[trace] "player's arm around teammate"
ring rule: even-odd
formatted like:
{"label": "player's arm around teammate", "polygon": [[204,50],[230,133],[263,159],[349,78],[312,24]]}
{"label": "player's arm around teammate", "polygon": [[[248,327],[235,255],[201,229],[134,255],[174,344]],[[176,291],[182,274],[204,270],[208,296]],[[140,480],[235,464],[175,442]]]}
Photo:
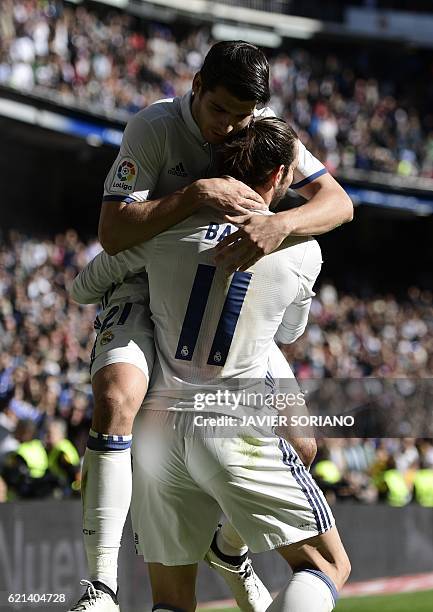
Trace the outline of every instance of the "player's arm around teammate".
{"label": "player's arm around teammate", "polygon": [[233,217],[228,216],[228,220],[234,221],[240,226],[239,231],[225,238],[218,246],[217,260],[225,266],[230,273],[238,269],[242,271],[252,265],[262,257],[278,248],[287,236],[306,236],[323,234],[353,219],[353,205],[348,195],[332,176],[327,173],[326,169],[305,147],[298,139],[298,161],[290,187],[308,201],[298,208],[278,213],[270,218],[260,217],[249,212]]}
{"label": "player's arm around teammate", "polygon": [[247,213],[249,209],[259,209],[263,207],[261,199],[252,189],[230,177],[219,177],[221,178],[200,179],[185,188],[164,197],[152,200],[147,200],[144,207],[142,203],[107,200],[102,203],[98,232],[100,241],[106,252],[112,255],[150,239],[156,235],[178,223],[192,214],[205,203],[225,211],[229,214],[237,214]]}
{"label": "player's arm around teammate", "polygon": [[295,209],[278,213],[272,217],[264,217],[248,212],[242,215],[227,216],[228,220],[240,226],[239,231],[227,237],[218,245],[216,261],[227,268],[227,271],[231,273],[237,270],[244,271],[262,257],[278,248],[286,237],[292,235],[302,236],[323,234],[353,219],[353,205],[348,195],[332,176],[326,173],[307,183],[301,181],[296,191],[309,201],[307,203]]}

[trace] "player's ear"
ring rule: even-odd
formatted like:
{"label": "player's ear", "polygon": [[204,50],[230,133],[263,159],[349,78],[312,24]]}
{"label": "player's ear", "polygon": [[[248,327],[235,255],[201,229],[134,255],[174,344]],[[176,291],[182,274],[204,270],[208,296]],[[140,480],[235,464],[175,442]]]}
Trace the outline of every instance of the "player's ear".
{"label": "player's ear", "polygon": [[285,170],[285,165],[281,165],[276,167],[272,170],[271,175],[270,177],[274,186],[278,186],[281,181],[283,178]]}
{"label": "player's ear", "polygon": [[202,87],[202,81],[200,72],[197,72],[194,77],[193,79],[192,86],[192,90],[195,96],[199,96],[201,95]]}

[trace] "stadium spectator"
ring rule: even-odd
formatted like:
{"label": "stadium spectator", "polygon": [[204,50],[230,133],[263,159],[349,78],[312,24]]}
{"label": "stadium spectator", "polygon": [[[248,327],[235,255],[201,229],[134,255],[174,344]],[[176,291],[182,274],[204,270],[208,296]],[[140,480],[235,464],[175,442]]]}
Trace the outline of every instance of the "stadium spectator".
{"label": "stadium spectator", "polygon": [[45,449],[41,442],[36,436],[36,425],[32,420],[28,419],[19,421],[16,428],[15,436],[19,444],[16,451],[12,452],[6,457],[3,468],[3,477],[8,487],[15,496],[26,498],[45,497],[50,494],[53,488],[53,479],[47,474],[48,466],[48,457]]}
{"label": "stadium spectator", "polygon": [[323,377],[344,378],[374,376],[429,378],[433,362],[432,348],[433,328],[433,304],[431,291],[422,292],[414,288],[409,290],[407,298],[399,302],[394,295],[378,296],[364,299],[351,295],[339,295],[333,286],[324,284],[312,306],[309,326],[304,335],[291,349],[287,357],[300,378],[319,378]]}
{"label": "stadium spectator", "polygon": [[433,468],[424,460],[422,460],[417,463],[413,478],[413,496],[415,501],[422,506],[425,507],[433,508]]}
{"label": "stadium spectator", "polygon": [[15,416],[8,408],[8,401],[7,397],[2,397],[0,393],[0,470],[6,456],[11,452],[15,451],[19,444],[17,440],[13,434],[15,430],[17,420]]}
{"label": "stadium spectator", "polygon": [[[360,454],[365,455],[368,451],[372,450],[369,441],[364,441],[363,445],[360,439],[352,440],[334,439],[336,440],[320,440],[318,445],[319,449],[312,470],[313,475],[325,494],[329,503],[335,503],[335,501],[358,501],[366,503],[372,503],[377,501],[377,490],[368,474],[367,465],[357,465],[354,471],[345,462],[340,469],[333,459],[335,448],[348,452],[346,456],[350,456],[350,451],[354,444],[360,449]],[[374,460],[374,450],[369,455],[371,460]]]}
{"label": "stadium spectator", "polygon": [[[85,107],[92,112],[123,120],[157,99],[185,93],[212,41],[207,29],[184,25],[180,33],[166,25],[146,22],[125,13],[108,11],[100,7],[97,12],[82,6],[72,8],[60,1],[24,0],[3,0],[0,18],[0,83],[21,91],[28,91],[67,106]],[[270,59],[273,96],[271,104],[276,113],[291,122],[309,150],[325,163],[330,172],[352,168],[394,173],[403,176],[421,176],[433,178],[433,147],[432,114],[424,111],[432,106],[432,91],[425,84],[429,82],[429,67],[420,56],[413,55],[407,62],[382,59],[364,49],[325,54],[301,48],[279,53]]]}
{"label": "stadium spectator", "polygon": [[67,423],[63,420],[57,418],[50,421],[47,426],[46,437],[46,449],[48,453],[48,468],[53,476],[56,477],[59,486],[66,496],[72,491],[79,492],[80,488],[80,459],[77,450],[70,440],[66,438],[67,428]]}
{"label": "stadium spectator", "polygon": [[380,498],[384,500],[391,506],[398,507],[402,507],[408,504],[412,497],[412,484],[406,474],[397,468],[395,457],[389,455],[386,462],[384,471],[379,473],[377,483]]}

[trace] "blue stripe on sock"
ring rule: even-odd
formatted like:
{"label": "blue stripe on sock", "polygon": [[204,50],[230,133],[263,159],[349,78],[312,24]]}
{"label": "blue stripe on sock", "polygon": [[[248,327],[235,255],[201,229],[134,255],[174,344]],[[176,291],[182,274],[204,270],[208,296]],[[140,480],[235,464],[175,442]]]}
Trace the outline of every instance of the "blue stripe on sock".
{"label": "blue stripe on sock", "polygon": [[335,585],[333,581],[326,574],[319,570],[310,569],[306,569],[301,571],[304,572],[309,573],[316,576],[324,582],[328,587],[331,592],[334,602],[334,607],[338,599],[338,593]]}
{"label": "blue stripe on sock", "polygon": [[113,451],[126,450],[132,446],[132,435],[125,436],[115,435],[101,434],[94,431],[90,430],[87,442],[87,449],[99,451]]}

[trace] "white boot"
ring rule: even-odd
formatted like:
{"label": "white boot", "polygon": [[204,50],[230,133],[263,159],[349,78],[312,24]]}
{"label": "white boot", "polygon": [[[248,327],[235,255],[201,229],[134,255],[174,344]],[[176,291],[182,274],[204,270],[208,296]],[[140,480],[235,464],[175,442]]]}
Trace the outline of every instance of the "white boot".
{"label": "white boot", "polygon": [[238,565],[234,565],[222,559],[218,554],[218,549],[215,544],[217,538],[215,537],[212,545],[205,557],[205,562],[222,577],[230,589],[238,605],[242,612],[264,612],[272,602],[272,597],[265,586],[255,572],[251,560],[247,557]]}
{"label": "white boot", "polygon": [[88,610],[92,612],[120,612],[120,608],[115,594],[107,587],[102,583],[96,581],[93,583],[87,580],[81,580],[80,584],[87,587],[85,594],[78,601],[68,612],[84,612]]}

